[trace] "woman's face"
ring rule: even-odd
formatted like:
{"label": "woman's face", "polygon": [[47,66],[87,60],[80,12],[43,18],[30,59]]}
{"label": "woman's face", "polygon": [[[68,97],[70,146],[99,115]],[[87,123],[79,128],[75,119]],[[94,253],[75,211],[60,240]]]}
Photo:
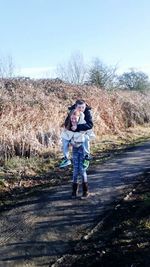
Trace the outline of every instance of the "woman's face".
{"label": "woman's face", "polygon": [[72,114],[70,120],[71,118],[71,123],[73,124],[77,124],[79,118],[80,117],[74,114]]}

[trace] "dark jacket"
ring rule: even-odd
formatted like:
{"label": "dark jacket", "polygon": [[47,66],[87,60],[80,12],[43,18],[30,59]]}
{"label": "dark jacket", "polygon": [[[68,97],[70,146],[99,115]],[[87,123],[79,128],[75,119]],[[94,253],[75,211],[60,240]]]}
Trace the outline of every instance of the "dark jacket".
{"label": "dark jacket", "polygon": [[[84,116],[84,120],[87,122],[83,124],[78,124],[77,126],[77,130],[76,128],[75,132],[84,131],[92,129],[93,125],[91,110],[91,106],[90,108],[87,104],[84,112],[85,118]],[[69,113],[65,121],[65,128],[68,124],[68,120],[70,119]],[[76,108],[75,104],[67,109],[69,109],[69,111],[71,111]]]}

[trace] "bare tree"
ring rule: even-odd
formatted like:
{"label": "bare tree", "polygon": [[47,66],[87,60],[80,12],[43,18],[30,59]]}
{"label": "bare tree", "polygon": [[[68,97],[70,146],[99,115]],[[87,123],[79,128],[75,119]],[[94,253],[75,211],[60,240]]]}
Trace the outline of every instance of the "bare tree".
{"label": "bare tree", "polygon": [[1,56],[0,59],[0,78],[10,78],[14,76],[15,67],[13,61],[12,56],[8,56],[4,57]]}
{"label": "bare tree", "polygon": [[72,54],[68,62],[63,64],[59,64],[56,71],[58,78],[59,78],[67,82],[74,84],[82,84],[85,80],[87,73],[87,68],[84,62],[83,56],[82,56],[80,52],[79,52]]}

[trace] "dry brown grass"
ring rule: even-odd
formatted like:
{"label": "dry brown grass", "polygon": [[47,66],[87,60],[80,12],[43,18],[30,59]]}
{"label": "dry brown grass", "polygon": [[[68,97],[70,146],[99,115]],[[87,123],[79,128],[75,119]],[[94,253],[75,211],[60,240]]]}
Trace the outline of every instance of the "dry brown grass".
{"label": "dry brown grass", "polygon": [[125,133],[128,133],[129,127],[133,128],[150,122],[150,94],[144,93],[122,91],[106,92],[95,87],[83,86],[75,86],[63,83],[53,80],[37,80],[37,81],[25,79],[13,79],[11,80],[0,80],[0,119],[1,123],[0,140],[0,154],[1,160],[7,159],[16,155],[29,157],[33,155],[37,155],[39,156],[46,152],[55,152],[60,150],[60,139],[61,125],[67,113],[67,107],[75,102],[77,98],[85,99],[88,104],[92,106],[94,122],[94,131],[96,135],[96,141],[99,141],[104,135],[115,135],[120,137],[124,137]]}

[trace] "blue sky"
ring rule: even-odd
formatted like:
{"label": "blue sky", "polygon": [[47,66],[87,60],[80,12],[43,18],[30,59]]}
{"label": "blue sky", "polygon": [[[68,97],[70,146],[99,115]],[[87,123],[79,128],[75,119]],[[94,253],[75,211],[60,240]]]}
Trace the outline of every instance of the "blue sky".
{"label": "blue sky", "polygon": [[109,65],[118,65],[119,71],[125,71],[129,68],[133,67],[145,71],[150,75],[150,19],[149,15],[150,9],[150,0],[54,0],[0,0],[0,57],[11,55],[15,66],[19,69],[20,73],[26,75],[34,77],[39,77],[43,75],[53,75],[55,67],[60,63],[67,62],[72,54],[78,51],[83,55],[85,62],[90,62],[93,58],[97,57],[105,63]]}

